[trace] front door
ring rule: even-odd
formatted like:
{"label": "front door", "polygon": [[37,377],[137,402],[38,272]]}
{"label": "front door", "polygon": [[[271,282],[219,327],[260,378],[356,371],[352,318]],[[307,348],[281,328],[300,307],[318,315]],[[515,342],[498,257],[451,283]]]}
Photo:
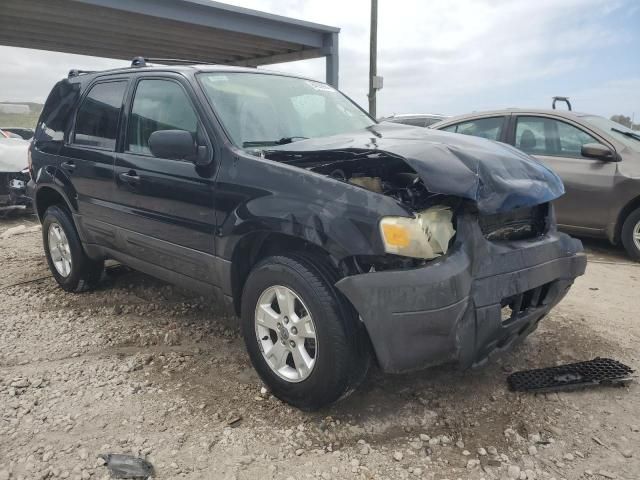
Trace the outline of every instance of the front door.
{"label": "front door", "polygon": [[539,159],[560,176],[564,183],[566,194],[554,201],[558,224],[578,233],[593,234],[600,235],[606,227],[606,219],[610,218],[609,211],[610,200],[606,197],[613,187],[618,163],[583,157],[581,153],[582,145],[590,143],[604,143],[578,126],[562,120],[541,116],[524,115],[516,117],[515,134],[515,147]]}
{"label": "front door", "polygon": [[215,222],[213,204],[214,168],[197,166],[191,161],[153,157],[149,147],[149,136],[157,130],[184,130],[191,133],[195,142],[206,144],[210,156],[212,149],[185,85],[178,78],[141,78],[137,80],[126,122],[123,152],[117,155],[115,166],[116,201],[121,212],[118,221],[125,251],[132,259],[156,266],[167,272],[176,272],[208,284],[217,284],[214,257]]}

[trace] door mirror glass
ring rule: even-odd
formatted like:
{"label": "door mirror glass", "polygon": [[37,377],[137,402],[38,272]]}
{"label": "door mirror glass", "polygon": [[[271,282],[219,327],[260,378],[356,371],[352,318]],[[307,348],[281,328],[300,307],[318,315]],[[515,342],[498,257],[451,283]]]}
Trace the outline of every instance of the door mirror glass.
{"label": "door mirror glass", "polygon": [[148,143],[151,152],[155,157],[168,159],[181,160],[189,159],[192,160],[197,160],[199,150],[191,133],[184,130],[158,130],[150,134]]}
{"label": "door mirror glass", "polygon": [[604,145],[597,143],[590,143],[582,145],[581,152],[582,156],[589,158],[593,158],[598,159],[605,161],[612,161],[614,157],[613,153],[610,148]]}

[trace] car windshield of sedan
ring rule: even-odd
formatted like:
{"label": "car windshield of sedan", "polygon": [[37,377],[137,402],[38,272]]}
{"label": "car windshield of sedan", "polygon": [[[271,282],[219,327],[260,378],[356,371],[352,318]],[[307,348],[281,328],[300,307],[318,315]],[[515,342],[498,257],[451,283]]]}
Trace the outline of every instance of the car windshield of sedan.
{"label": "car windshield of sedan", "polygon": [[600,116],[591,115],[583,117],[584,121],[616,138],[618,140],[634,151],[640,153],[640,131],[634,131],[616,122]]}
{"label": "car windshield of sedan", "polygon": [[213,108],[235,145],[242,148],[260,148],[289,143],[300,140],[340,134],[362,129],[374,125],[374,121],[349,99],[337,90],[323,83],[298,78],[262,73],[227,72],[201,73],[198,78]]}

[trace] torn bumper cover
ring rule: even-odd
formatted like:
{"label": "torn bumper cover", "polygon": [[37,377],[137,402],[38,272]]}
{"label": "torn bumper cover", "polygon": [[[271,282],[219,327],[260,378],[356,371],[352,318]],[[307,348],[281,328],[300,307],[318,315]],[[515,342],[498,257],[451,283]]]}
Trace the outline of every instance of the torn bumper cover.
{"label": "torn bumper cover", "polygon": [[[381,368],[387,372],[402,372],[437,364],[456,362],[464,368],[482,363],[494,352],[504,350],[533,331],[539,322],[564,296],[576,277],[585,273],[586,261],[581,242],[553,229],[545,235],[530,239],[505,242],[491,242],[485,238],[475,217],[469,214],[458,217],[456,243],[448,255],[417,269],[374,272],[342,278],[336,285],[355,307],[367,329]],[[509,304],[512,309],[506,319],[502,311]]]}

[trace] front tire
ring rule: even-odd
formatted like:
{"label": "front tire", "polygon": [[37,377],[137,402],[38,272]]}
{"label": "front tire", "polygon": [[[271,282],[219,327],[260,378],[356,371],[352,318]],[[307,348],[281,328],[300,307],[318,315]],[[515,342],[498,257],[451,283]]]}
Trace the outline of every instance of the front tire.
{"label": "front tire", "polygon": [[245,284],[242,297],[241,318],[244,339],[252,363],[263,381],[276,397],[303,410],[316,410],[349,394],[365,376],[371,360],[365,333],[353,310],[334,288],[329,268],[317,259],[303,255],[292,254],[285,256],[272,256],[259,263],[251,272]]}
{"label": "front tire", "polygon": [[104,269],[104,261],[100,260],[96,261],[89,258],[84,251],[75,226],[69,213],[64,209],[58,206],[51,206],[46,211],[42,223],[42,230],[44,249],[49,267],[57,283],[65,290],[69,292],[81,292],[94,288],[101,276]]}
{"label": "front tire", "polygon": [[628,215],[623,225],[621,235],[622,242],[626,250],[631,258],[637,261],[640,261],[640,207]]}

